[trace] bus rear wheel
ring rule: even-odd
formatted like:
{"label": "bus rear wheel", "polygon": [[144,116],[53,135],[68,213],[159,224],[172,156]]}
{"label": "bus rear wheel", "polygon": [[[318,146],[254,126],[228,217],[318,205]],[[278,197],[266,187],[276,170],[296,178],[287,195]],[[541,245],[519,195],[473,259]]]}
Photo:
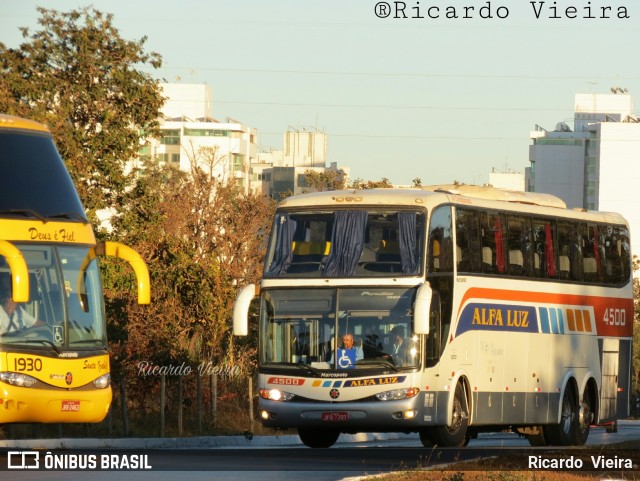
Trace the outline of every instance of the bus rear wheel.
{"label": "bus rear wheel", "polygon": [[578,405],[576,398],[575,391],[572,386],[568,385],[562,399],[560,423],[544,427],[544,435],[550,445],[568,446],[576,444],[579,434],[579,418]]}
{"label": "bus rear wheel", "polygon": [[298,434],[303,444],[311,448],[329,448],[336,442],[340,434],[340,432],[336,430],[328,430],[312,429],[298,428]]}
{"label": "bus rear wheel", "polygon": [[467,445],[470,439],[467,431],[469,418],[466,406],[467,405],[462,385],[458,382],[454,395],[452,415],[452,421],[450,426],[438,426],[435,430],[435,440],[437,445],[444,447],[462,447]]}
{"label": "bus rear wheel", "polygon": [[591,398],[591,392],[588,385],[584,392],[582,401],[579,406],[575,445],[584,445],[588,438],[591,424],[594,418],[594,413]]}

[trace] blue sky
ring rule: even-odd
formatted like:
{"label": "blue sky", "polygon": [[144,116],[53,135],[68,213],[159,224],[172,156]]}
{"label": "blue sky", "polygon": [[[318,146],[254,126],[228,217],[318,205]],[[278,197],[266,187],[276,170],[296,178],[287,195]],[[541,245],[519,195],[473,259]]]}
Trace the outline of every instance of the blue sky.
{"label": "blue sky", "polygon": [[[209,83],[214,89],[214,117],[222,121],[228,116],[258,129],[261,147],[282,148],[282,133],[289,128],[319,128],[329,135],[328,160],[351,168],[351,177],[374,181],[384,177],[397,184],[408,184],[418,176],[424,183],[487,182],[490,168],[523,170],[528,164],[529,131],[537,124],[552,130],[560,120],[572,124],[574,93],[608,93],[613,85],[628,88],[633,95],[640,91],[640,64],[635,53],[640,41],[640,3],[635,0],[558,0],[533,3],[528,0],[433,0],[406,1],[406,16],[420,15],[426,18],[377,18],[375,0],[111,0],[90,2],[99,11],[113,13],[115,25],[126,39],[148,38],[146,50],[158,52],[163,58],[163,67],[152,74],[158,78],[189,83]],[[17,47],[21,40],[18,26],[37,28],[37,4],[63,12],[90,4],[73,0],[4,2],[0,19],[0,41],[9,47]],[[444,19],[448,7],[454,7],[459,18]],[[428,7],[438,7],[439,19],[428,18]],[[613,6],[608,19],[601,18],[601,6]],[[493,19],[479,17],[481,7],[489,8]],[[625,9],[629,19],[617,19],[618,8]],[[475,7],[466,20],[462,6]],[[553,18],[553,6],[562,18]],[[566,18],[565,9],[578,18]],[[542,12],[537,19],[533,6]]]}

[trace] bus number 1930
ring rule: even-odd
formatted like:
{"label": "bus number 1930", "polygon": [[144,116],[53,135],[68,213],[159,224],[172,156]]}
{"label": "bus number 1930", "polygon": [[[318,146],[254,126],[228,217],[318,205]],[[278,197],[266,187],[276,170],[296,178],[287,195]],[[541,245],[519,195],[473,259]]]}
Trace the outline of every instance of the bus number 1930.
{"label": "bus number 1930", "polygon": [[37,358],[26,358],[18,357],[14,359],[14,371],[42,371],[42,360]]}

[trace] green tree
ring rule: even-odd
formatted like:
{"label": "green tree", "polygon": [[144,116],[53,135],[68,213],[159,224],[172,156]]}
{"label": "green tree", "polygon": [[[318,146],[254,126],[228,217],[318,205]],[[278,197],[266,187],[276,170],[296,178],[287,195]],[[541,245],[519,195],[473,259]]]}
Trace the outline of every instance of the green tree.
{"label": "green tree", "polygon": [[389,180],[388,178],[383,178],[378,181],[364,181],[361,179],[355,179],[351,184],[350,188],[359,189],[363,189],[386,188],[392,188],[393,184]]}
{"label": "green tree", "polygon": [[138,69],[146,65],[155,68],[161,67],[161,57],[156,53],[146,53],[143,49],[146,38],[135,41],[123,40],[113,23],[113,16],[88,7],[63,13],[39,7],[41,30],[32,33],[26,28],[20,28],[25,41],[17,48],[9,48],[0,42],[0,111],[47,123],[51,129],[58,148],[78,189],[82,201],[90,216],[94,215],[96,210],[120,205],[120,194],[125,190],[127,179],[124,172],[125,163],[138,153],[141,139],[156,133],[158,126],[158,112],[163,102],[158,83],[148,74]]}
{"label": "green tree", "polygon": [[346,173],[341,169],[339,170],[326,170],[318,172],[319,171],[307,170],[305,172],[305,180],[311,191],[317,191],[319,192],[324,191],[343,190],[346,186]]}
{"label": "green tree", "polygon": [[[273,216],[275,202],[265,197],[243,194],[223,176],[215,174],[224,163],[210,147],[187,152],[192,164],[191,171],[184,173],[149,159],[135,175],[135,186],[124,195],[127,208],[113,219],[114,236],[137,250],[147,261],[151,275],[153,304],[140,308],[130,295],[134,278],[116,262],[103,262],[109,273],[104,283],[109,292],[110,311],[116,313],[117,319],[111,319],[109,336],[112,344],[114,372],[125,376],[127,386],[137,401],[137,406],[153,409],[153,400],[147,400],[157,387],[157,379],[146,379],[138,375],[137,364],[142,361],[165,365],[179,365],[183,362],[196,368],[203,363],[219,366],[231,366],[246,374],[252,372],[256,361],[257,334],[254,329],[246,339],[234,339],[231,330],[231,313],[238,287],[259,281],[269,231]],[[227,386],[218,386],[228,395],[242,397],[247,385],[242,385],[240,390]],[[193,389],[185,394],[194,395]]]}

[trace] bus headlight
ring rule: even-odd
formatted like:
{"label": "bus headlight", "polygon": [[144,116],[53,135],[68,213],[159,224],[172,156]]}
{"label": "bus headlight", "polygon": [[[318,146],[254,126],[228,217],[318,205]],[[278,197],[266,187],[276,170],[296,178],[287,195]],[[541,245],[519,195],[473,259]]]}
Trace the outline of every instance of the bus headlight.
{"label": "bus headlight", "polygon": [[394,390],[382,392],[375,395],[378,400],[383,401],[400,400],[415,397],[419,392],[419,388],[403,388]]}
{"label": "bus headlight", "polygon": [[110,374],[105,374],[94,380],[93,382],[96,388],[100,389],[104,389],[110,386]]}
{"label": "bus headlight", "polygon": [[289,401],[293,399],[295,395],[287,392],[281,391],[277,389],[260,389],[259,393],[260,397],[267,400],[278,401]]}
{"label": "bus headlight", "polygon": [[14,386],[23,387],[32,387],[36,384],[37,380],[34,378],[28,375],[11,372],[0,372],[0,381],[7,383]]}

